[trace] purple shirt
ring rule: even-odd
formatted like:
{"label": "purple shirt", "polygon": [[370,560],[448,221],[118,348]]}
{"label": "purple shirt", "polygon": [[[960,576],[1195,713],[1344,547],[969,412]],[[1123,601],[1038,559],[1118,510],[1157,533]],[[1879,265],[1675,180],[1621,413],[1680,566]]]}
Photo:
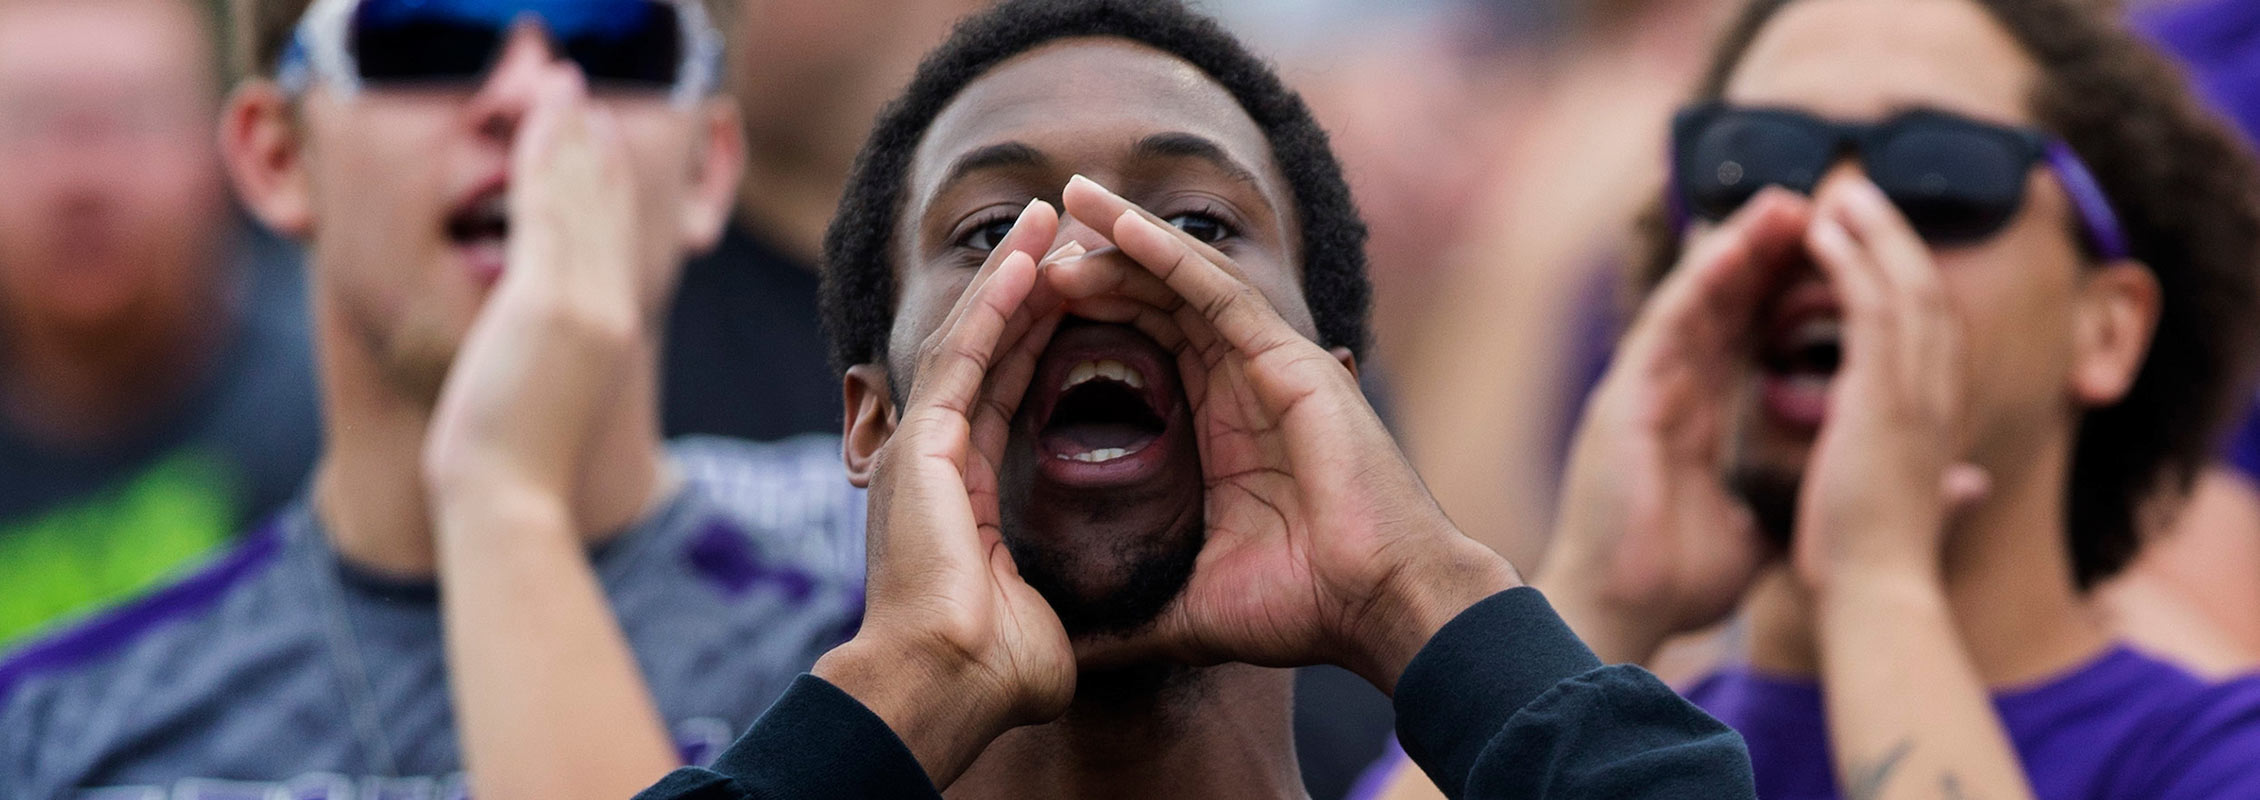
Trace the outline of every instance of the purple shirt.
{"label": "purple shirt", "polygon": [[[2260,674],[2213,685],[2168,664],[2120,646],[2068,674],[2032,686],[1994,694],[1994,704],[2024,765],[2038,800],[2252,800],[2260,797]],[[1713,675],[1686,692],[1688,698],[1741,733],[1749,744],[1761,800],[1833,800],[1839,796],[1832,768],[1820,689],[1811,681],[1760,675],[1742,667]]]}

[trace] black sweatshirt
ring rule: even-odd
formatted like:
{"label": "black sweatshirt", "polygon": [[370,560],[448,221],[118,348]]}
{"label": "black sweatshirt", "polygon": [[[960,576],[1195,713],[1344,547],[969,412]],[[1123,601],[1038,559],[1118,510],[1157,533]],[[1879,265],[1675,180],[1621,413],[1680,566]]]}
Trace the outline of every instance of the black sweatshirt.
{"label": "black sweatshirt", "polygon": [[[1602,666],[1534,589],[1516,588],[1484,600],[1452,620],[1422,649],[1400,678],[1395,699],[1400,739],[1408,755],[1453,798],[1514,798],[1640,800],[1716,800],[1755,797],[1750,760],[1742,738],[1636,666]],[[874,714],[852,697],[817,677],[804,675],[710,769],[682,768],[638,796],[638,800],[780,800],[806,798],[940,798],[907,746]]]}

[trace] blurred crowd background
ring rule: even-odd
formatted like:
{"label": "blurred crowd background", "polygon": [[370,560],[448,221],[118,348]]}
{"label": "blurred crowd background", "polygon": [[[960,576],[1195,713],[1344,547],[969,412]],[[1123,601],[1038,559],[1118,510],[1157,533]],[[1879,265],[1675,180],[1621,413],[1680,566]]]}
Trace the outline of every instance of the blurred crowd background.
{"label": "blurred crowd background", "polygon": [[[227,196],[214,133],[219,101],[232,79],[222,9],[206,0],[0,1],[0,646],[132,595],[197,559],[297,492],[319,444],[303,278],[292,246],[253,227]],[[1602,367],[1624,306],[1616,275],[1630,257],[1632,222],[1661,191],[1667,118],[1687,93],[1731,0],[1209,0],[1204,4],[1272,56],[1330,129],[1372,233],[1376,341],[1369,387],[1437,495],[1458,523],[1527,569],[1542,557],[1556,474],[1579,401]],[[744,0],[732,21],[731,78],[746,112],[751,158],[739,220],[719,251],[688,268],[667,330],[666,429],[763,439],[839,430],[840,399],[817,323],[815,256],[843,180],[871,118],[954,21],[981,0]],[[2221,675],[2260,663],[2260,500],[2248,471],[2260,465],[2233,447],[2173,531],[2163,524],[2143,565],[2108,597],[2136,637],[2168,640],[2198,670]],[[2249,127],[2260,123],[2260,16],[2243,0],[2157,1],[2123,10],[2188,58],[2210,96]],[[1339,792],[1383,745],[1389,706],[1349,674],[1310,673],[1335,725],[1302,731],[1313,793]]]}

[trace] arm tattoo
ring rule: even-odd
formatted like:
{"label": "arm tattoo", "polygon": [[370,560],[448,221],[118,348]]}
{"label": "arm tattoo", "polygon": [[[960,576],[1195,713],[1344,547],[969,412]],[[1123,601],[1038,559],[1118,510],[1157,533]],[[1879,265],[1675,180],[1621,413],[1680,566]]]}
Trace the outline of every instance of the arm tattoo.
{"label": "arm tattoo", "polygon": [[1850,771],[1845,800],[1876,800],[1881,797],[1882,789],[1912,749],[1912,740],[1903,739],[1881,758],[1867,764],[1855,765]]}

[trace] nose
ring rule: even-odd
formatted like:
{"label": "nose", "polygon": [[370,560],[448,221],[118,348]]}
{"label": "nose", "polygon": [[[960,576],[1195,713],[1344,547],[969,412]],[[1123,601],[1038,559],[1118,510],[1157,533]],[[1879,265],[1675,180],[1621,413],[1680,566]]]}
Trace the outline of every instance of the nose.
{"label": "nose", "polygon": [[1814,187],[1812,196],[1816,199],[1825,195],[1836,185],[1850,180],[1865,179],[1864,168],[1858,159],[1848,156],[1837,161],[1824,173]]}
{"label": "nose", "polygon": [[559,58],[536,19],[530,16],[513,27],[490,73],[470,100],[469,111],[482,136],[505,144],[511,141],[531,108],[543,78],[553,70],[577,70],[578,66]]}
{"label": "nose", "polygon": [[1111,241],[1097,229],[1069,215],[1063,215],[1058,233],[1047,252],[1054,251],[1071,243],[1080,243],[1087,251],[1096,251],[1113,246]]}

